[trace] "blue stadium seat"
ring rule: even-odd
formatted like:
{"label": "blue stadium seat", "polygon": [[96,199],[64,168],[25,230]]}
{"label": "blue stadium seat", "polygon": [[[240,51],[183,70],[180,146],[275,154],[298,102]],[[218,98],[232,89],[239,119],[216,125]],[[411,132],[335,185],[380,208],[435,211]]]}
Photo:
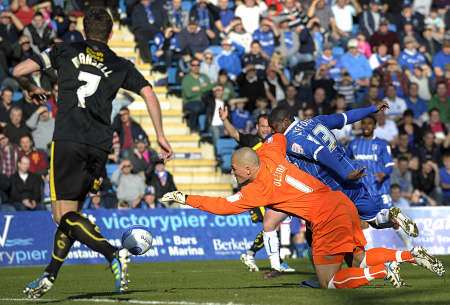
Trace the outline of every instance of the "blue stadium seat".
{"label": "blue stadium seat", "polygon": [[345,53],[344,49],[341,47],[334,47],[332,51],[334,56],[338,59]]}
{"label": "blue stadium seat", "polygon": [[216,149],[217,155],[221,157],[224,155],[229,154],[230,154],[230,156],[237,146],[237,144],[235,140],[233,139],[226,138],[222,138],[218,140],[216,144]]}
{"label": "blue stadium seat", "polygon": [[231,172],[231,163],[232,155],[230,152],[229,154],[225,154],[222,156],[222,160],[221,167],[222,171],[227,173]]}
{"label": "blue stadium seat", "polygon": [[107,175],[110,179],[112,175],[118,168],[120,166],[117,164],[108,164],[107,163],[106,168]]}

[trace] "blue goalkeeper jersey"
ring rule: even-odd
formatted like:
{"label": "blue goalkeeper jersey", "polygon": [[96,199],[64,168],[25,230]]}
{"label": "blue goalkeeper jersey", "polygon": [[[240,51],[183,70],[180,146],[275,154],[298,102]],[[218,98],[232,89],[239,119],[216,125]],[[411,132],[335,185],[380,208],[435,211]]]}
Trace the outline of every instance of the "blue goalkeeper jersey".
{"label": "blue goalkeeper jersey", "polygon": [[285,132],[287,140],[287,156],[289,161],[294,164],[302,170],[317,178],[334,190],[341,190],[349,188],[355,188],[357,183],[345,181],[350,172],[358,168],[357,164],[349,158],[344,147],[337,140],[334,135],[330,130],[335,129],[339,129],[348,124],[352,124],[377,111],[376,105],[368,107],[351,110],[345,113],[317,116],[311,119],[301,121],[297,120],[292,123]]}
{"label": "blue goalkeeper jersey", "polygon": [[[391,150],[389,144],[384,140],[374,137],[370,139],[363,138],[362,136],[351,141],[348,146],[348,155],[357,161],[360,167],[365,167],[366,176],[362,178],[362,181],[366,186],[371,196],[375,197],[390,194],[390,176],[392,172],[394,163],[391,154]],[[381,172],[382,172],[386,175],[384,179],[381,183],[377,181],[375,174]]]}

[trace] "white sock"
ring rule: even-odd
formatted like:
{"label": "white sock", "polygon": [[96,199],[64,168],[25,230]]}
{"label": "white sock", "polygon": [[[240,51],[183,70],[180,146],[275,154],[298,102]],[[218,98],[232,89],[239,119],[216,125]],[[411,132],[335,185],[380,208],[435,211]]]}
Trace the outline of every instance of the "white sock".
{"label": "white sock", "polygon": [[279,248],[279,240],[278,236],[277,231],[273,231],[267,232],[264,231],[264,243],[265,249],[270,261],[271,268],[276,270],[280,270],[280,265],[281,265],[280,261]]}
{"label": "white sock", "polygon": [[378,226],[383,228],[392,227],[392,223],[390,220],[389,213],[389,209],[383,209],[377,213],[375,221]]}

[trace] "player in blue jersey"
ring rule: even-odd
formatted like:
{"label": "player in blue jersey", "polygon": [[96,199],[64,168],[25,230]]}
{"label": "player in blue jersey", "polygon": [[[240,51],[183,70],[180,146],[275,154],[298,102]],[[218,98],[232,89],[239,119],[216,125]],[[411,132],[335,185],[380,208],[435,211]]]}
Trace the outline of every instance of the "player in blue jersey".
{"label": "player in blue jersey", "polygon": [[356,160],[358,164],[366,169],[366,175],[361,179],[370,194],[382,209],[391,209],[392,203],[390,196],[390,176],[392,172],[394,164],[392,159],[390,146],[387,141],[374,137],[374,131],[377,120],[372,116],[368,116],[362,120],[362,136],[355,139],[350,142],[347,149],[349,157]]}
{"label": "player in blue jersey", "polygon": [[273,110],[269,118],[269,123],[275,132],[284,133],[287,139],[287,154],[289,161],[308,173],[316,177],[334,190],[342,191],[355,203],[361,219],[367,222],[374,228],[383,228],[397,224],[410,236],[418,236],[418,229],[414,222],[407,217],[398,209],[390,209],[387,215],[371,196],[366,187],[360,180],[365,174],[365,169],[349,158],[344,147],[338,142],[330,130],[339,129],[346,125],[351,124],[379,111],[384,111],[388,107],[386,103],[382,103],[377,106],[373,106],[351,110],[344,113],[318,116],[304,121],[295,120],[293,115],[286,108],[278,107]]}
{"label": "player in blue jersey", "polygon": [[[366,167],[366,175],[362,177],[362,181],[366,186],[369,193],[377,203],[381,210],[378,217],[388,217],[390,208],[398,213],[400,208],[392,206],[392,200],[390,194],[391,183],[390,178],[394,164],[391,154],[390,146],[387,141],[375,137],[374,132],[376,125],[376,119],[372,116],[368,116],[362,120],[361,124],[362,132],[362,136],[355,139],[349,143],[347,150],[349,157],[356,160],[362,166]],[[407,248],[412,248],[411,240],[402,232],[398,231],[397,232]],[[387,220],[380,225],[390,227],[392,226]]]}

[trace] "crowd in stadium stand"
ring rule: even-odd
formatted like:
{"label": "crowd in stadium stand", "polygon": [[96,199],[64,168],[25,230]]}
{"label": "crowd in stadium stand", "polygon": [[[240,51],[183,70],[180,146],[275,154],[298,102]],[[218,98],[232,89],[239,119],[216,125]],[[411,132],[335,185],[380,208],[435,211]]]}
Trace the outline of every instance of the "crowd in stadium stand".
{"label": "crowd in stadium stand", "polygon": [[[441,0],[246,0],[234,2],[230,0],[156,0],[80,1],[0,0],[0,80],[1,86],[0,119],[0,197],[2,210],[42,210],[50,200],[49,159],[50,146],[57,106],[58,88],[54,71],[36,72],[30,78],[32,82],[48,91],[48,103],[40,108],[31,103],[30,97],[11,76],[12,67],[21,61],[52,46],[56,42],[74,42],[84,39],[76,23],[87,4],[108,6],[114,18],[132,31],[141,60],[152,64],[152,69],[167,73],[167,77],[157,81],[157,85],[166,85],[171,93],[180,94],[183,100],[183,112],[190,130],[211,139],[213,143],[227,135],[217,109],[228,106],[232,124],[242,133],[255,133],[256,119],[280,104],[288,107],[301,119],[371,105],[383,100],[389,102],[390,110],[377,114],[376,136],[390,142],[396,166],[391,176],[393,202],[399,206],[450,205],[450,33],[446,25],[450,24],[449,1]],[[130,116],[129,110],[124,105],[116,108],[112,118],[115,135],[109,162],[116,165],[104,180],[99,193],[89,195],[85,203],[86,208],[151,208],[163,206],[157,201],[165,192],[177,189],[173,177],[158,159],[158,154],[152,149],[146,132]],[[358,123],[334,133],[340,142],[347,143],[362,132]]]}

